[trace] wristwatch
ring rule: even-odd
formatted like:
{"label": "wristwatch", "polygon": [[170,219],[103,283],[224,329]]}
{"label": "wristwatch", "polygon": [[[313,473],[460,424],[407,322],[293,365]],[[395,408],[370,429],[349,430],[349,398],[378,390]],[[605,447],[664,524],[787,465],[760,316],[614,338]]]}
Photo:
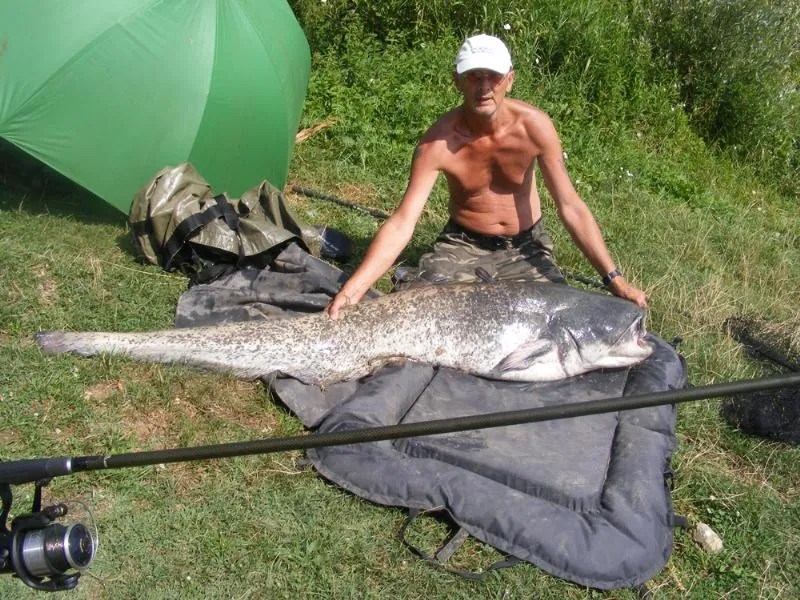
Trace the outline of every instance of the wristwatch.
{"label": "wristwatch", "polygon": [[602,280],[602,284],[607,287],[608,287],[613,279],[619,276],[622,276],[622,274],[619,270],[615,268],[615,269],[608,273]]}

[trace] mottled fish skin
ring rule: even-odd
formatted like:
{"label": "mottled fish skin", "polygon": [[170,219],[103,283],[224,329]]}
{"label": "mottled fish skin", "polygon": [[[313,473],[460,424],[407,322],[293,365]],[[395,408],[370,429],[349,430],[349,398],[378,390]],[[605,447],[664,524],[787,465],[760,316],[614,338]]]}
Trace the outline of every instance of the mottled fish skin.
{"label": "mottled fish skin", "polygon": [[69,352],[85,356],[103,353],[124,355],[140,361],[179,363],[228,372],[247,379],[281,373],[324,388],[336,382],[365,376],[391,360],[400,358],[458,369],[476,375],[508,381],[551,381],[597,369],[632,365],[648,357],[653,349],[644,339],[645,312],[633,303],[603,294],[583,291],[563,285],[526,282],[445,283],[415,288],[364,301],[342,310],[337,321],[322,313],[275,320],[251,321],[212,327],[184,328],[140,333],[84,332],[65,333],[40,332],[36,340],[47,353]]}

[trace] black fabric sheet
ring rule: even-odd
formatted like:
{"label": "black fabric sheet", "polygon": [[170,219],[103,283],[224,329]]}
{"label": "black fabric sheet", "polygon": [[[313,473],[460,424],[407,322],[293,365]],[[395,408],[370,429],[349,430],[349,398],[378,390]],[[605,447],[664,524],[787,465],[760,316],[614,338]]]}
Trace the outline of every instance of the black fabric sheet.
{"label": "black fabric sheet", "polygon": [[[443,507],[455,522],[479,539],[561,578],[600,589],[638,586],[660,572],[672,550],[672,506],[664,477],[675,442],[675,410],[671,405],[645,409],[441,435],[308,450],[308,458],[324,477],[357,495],[380,504],[421,509]],[[631,368],[601,370],[555,382],[526,384],[492,381],[446,369],[419,364],[388,365],[364,380],[341,383],[324,391],[288,378],[272,378],[266,382],[306,426],[329,432],[577,402],[676,389],[686,386],[685,362],[660,338],[650,336],[657,350],[649,359]],[[179,301],[175,325],[185,326],[264,318],[289,318],[298,313],[322,310],[344,281],[341,271],[290,245],[269,270],[239,272],[211,284],[192,287]]]}

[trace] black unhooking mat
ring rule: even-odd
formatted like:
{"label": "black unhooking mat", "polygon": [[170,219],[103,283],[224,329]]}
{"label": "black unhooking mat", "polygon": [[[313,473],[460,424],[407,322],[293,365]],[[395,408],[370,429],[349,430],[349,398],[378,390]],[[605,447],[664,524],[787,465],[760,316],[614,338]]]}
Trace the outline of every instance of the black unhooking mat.
{"label": "black unhooking mat", "polygon": [[[426,510],[440,507],[469,534],[515,557],[532,563],[551,574],[582,585],[603,589],[639,586],[664,568],[672,549],[673,515],[666,475],[675,441],[675,411],[673,405],[443,435],[308,450],[308,458],[324,477],[357,495],[380,504]],[[556,382],[524,384],[494,381],[420,364],[391,365],[362,380],[338,384],[324,392],[286,377],[268,381],[276,394],[306,425],[324,433],[648,393],[686,387],[686,369],[682,358],[662,339],[650,335],[657,351],[635,367],[600,370]],[[321,310],[345,280],[340,271],[291,244],[269,270],[243,270],[213,283],[193,287],[178,300],[177,327],[259,318],[271,318]]]}

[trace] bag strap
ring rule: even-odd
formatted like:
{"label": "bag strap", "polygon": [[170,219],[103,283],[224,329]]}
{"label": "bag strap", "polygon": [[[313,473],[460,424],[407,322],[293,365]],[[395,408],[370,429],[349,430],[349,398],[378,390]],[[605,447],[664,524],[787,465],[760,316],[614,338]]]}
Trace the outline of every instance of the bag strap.
{"label": "bag strap", "polygon": [[464,542],[470,534],[461,526],[436,553],[433,557],[423,550],[416,547],[407,540],[405,533],[413,521],[422,514],[440,511],[441,507],[423,511],[419,509],[410,508],[408,517],[399,531],[398,535],[403,544],[424,561],[434,567],[470,580],[483,580],[492,571],[513,567],[522,561],[515,557],[511,556],[503,560],[497,561],[484,570],[477,572],[453,568],[445,564]]}
{"label": "bag strap", "polygon": [[153,227],[151,221],[147,219],[135,222],[130,224],[131,232],[134,237],[145,237],[150,236],[153,232]]}
{"label": "bag strap", "polygon": [[[220,263],[218,264],[209,264],[203,267],[199,270],[189,274],[188,288],[192,288],[196,285],[207,284],[211,283],[221,278],[229,275],[237,271],[237,267],[231,264]],[[198,264],[205,264],[200,257],[197,257]]]}
{"label": "bag strap", "polygon": [[235,232],[238,240],[237,250],[238,254],[236,265],[237,269],[242,267],[245,257],[240,228],[240,218],[234,208],[224,195],[221,194],[214,197],[218,207],[220,207],[222,212],[222,217],[228,227]]}
{"label": "bag strap", "polygon": [[[173,263],[185,244],[201,229],[218,218],[222,217],[228,226],[239,235],[239,218],[232,206],[222,194],[214,197],[216,204],[207,208],[205,211],[191,215],[185,219],[177,226],[164,246],[166,257],[164,269],[170,271]],[[240,242],[239,247],[239,256],[237,260],[237,266],[244,258],[243,248]]]}

